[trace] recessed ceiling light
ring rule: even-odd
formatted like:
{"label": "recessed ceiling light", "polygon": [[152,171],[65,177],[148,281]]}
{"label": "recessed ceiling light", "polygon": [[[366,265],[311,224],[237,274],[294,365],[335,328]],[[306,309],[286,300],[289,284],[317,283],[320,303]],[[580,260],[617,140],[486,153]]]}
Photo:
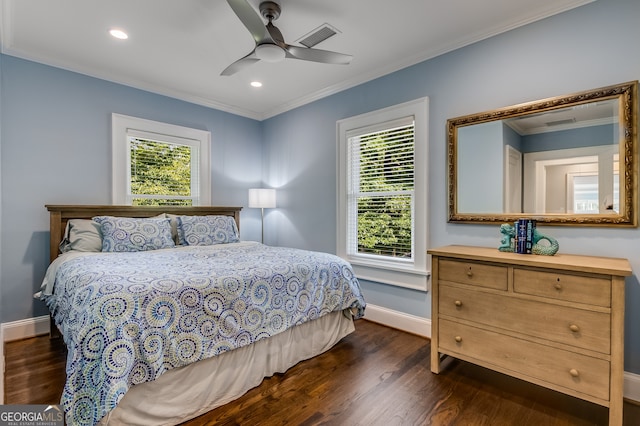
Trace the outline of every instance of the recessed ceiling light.
{"label": "recessed ceiling light", "polygon": [[128,34],[123,31],[118,29],[112,29],[108,32],[114,37],[123,40],[128,38]]}
{"label": "recessed ceiling light", "polygon": [[256,87],[257,88],[262,87],[262,83],[258,81],[253,81],[250,83],[252,87]]}

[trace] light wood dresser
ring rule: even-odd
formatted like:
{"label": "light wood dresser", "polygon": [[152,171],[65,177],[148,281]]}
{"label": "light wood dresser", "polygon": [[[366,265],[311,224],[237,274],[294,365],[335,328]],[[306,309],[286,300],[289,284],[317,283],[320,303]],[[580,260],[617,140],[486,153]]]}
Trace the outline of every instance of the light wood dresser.
{"label": "light wood dresser", "polygon": [[427,251],[432,255],[432,311],[431,372],[439,373],[442,356],[448,355],[598,404],[609,407],[609,425],[622,425],[623,393],[624,298],[625,276],[631,275],[631,267],[626,259],[557,254],[550,256],[503,253],[494,248],[462,246],[448,246]]}

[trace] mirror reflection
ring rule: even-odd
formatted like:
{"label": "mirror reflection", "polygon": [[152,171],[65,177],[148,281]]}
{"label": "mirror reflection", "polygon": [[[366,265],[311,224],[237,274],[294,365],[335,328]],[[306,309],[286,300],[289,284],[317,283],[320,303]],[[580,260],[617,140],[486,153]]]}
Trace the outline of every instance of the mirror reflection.
{"label": "mirror reflection", "polygon": [[477,222],[502,222],[520,217],[532,217],[543,222],[635,226],[637,221],[634,210],[637,190],[634,169],[637,133],[637,81],[621,85],[507,108],[500,110],[448,120],[449,152],[450,221]]}

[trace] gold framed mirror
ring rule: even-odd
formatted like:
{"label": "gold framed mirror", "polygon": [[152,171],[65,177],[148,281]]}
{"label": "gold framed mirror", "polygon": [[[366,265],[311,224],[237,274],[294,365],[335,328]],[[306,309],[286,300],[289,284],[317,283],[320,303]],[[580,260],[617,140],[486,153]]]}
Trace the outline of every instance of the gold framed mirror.
{"label": "gold framed mirror", "polygon": [[545,224],[593,226],[637,226],[638,194],[638,81],[516,105],[486,112],[449,119],[447,123],[448,155],[448,222],[477,223],[497,223],[512,222],[520,218],[530,218]]}

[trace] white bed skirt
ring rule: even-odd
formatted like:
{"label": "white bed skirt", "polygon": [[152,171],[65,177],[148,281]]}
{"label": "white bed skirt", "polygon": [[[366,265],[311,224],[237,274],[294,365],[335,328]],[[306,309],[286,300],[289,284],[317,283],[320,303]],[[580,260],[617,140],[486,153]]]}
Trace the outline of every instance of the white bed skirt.
{"label": "white bed skirt", "polygon": [[134,386],[125,395],[116,408],[99,421],[101,425],[175,425],[203,414],[236,399],[261,383],[263,379],[277,373],[282,373],[299,362],[313,357],[326,351],[355,329],[351,315],[340,312],[335,312],[319,319],[297,326],[270,338],[261,340],[256,343],[180,368],[167,371],[155,381]]}

